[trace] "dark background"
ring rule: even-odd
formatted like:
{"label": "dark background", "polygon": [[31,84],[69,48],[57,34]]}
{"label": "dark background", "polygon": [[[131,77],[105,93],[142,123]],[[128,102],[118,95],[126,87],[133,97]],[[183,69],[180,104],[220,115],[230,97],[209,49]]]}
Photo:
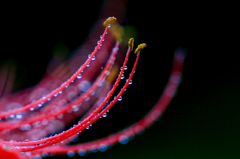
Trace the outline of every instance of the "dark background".
{"label": "dark background", "polygon": [[[79,137],[79,142],[89,141],[121,130],[139,120],[154,106],[163,91],[170,74],[174,51],[179,47],[185,48],[187,55],[183,73],[183,79],[176,96],[160,119],[141,135],[137,136],[126,145],[117,144],[105,152],[100,152],[87,154],[82,158],[139,158],[163,158],[167,159],[184,158],[236,158],[240,157],[239,116],[240,110],[239,105],[240,87],[239,64],[237,56],[240,52],[234,48],[240,44],[235,42],[236,34],[236,21],[234,17],[235,13],[233,5],[194,3],[196,4],[168,4],[161,2],[150,2],[138,3],[134,1],[129,1],[127,7],[126,18],[122,25],[133,25],[137,30],[138,34],[135,45],[143,42],[147,43],[147,48],[142,51],[138,67],[131,86],[123,96],[123,101],[117,103],[110,111],[107,118],[95,123],[92,128]],[[33,4],[29,7],[15,5],[3,12],[1,20],[1,63],[7,60],[13,62],[17,67],[17,82],[15,86],[15,91],[36,84],[42,77],[48,64],[52,57],[54,45],[61,43],[65,44],[71,53],[85,40],[92,25],[97,19],[100,12],[102,1],[81,1],[81,5],[72,4],[70,7],[64,4]],[[77,154],[75,158],[80,158]]]}

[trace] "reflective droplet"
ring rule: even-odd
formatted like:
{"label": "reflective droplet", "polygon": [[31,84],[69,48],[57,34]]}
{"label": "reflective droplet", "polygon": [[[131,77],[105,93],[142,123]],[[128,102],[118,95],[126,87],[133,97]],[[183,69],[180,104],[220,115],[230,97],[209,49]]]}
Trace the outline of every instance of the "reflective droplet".
{"label": "reflective droplet", "polygon": [[105,113],[101,116],[103,117],[107,117],[107,113]]}
{"label": "reflective droplet", "polygon": [[127,136],[123,135],[119,137],[119,142],[122,144],[126,144],[128,141],[129,140]]}
{"label": "reflective droplet", "polygon": [[72,151],[68,151],[67,154],[69,157],[72,157],[76,154]]}
{"label": "reflective droplet", "polygon": [[125,65],[124,70],[127,70],[129,68],[126,66]]}
{"label": "reflective droplet", "polygon": [[78,151],[78,153],[80,156],[84,156],[86,153],[86,151],[81,149],[81,150]]}
{"label": "reflective droplet", "polygon": [[122,101],[122,97],[121,95],[118,99],[118,101]]}
{"label": "reflective droplet", "polygon": [[130,86],[132,84],[132,80],[130,80],[129,83]]}
{"label": "reflective droplet", "polygon": [[96,59],[94,55],[92,58],[92,62],[93,61]]}
{"label": "reflective droplet", "polygon": [[79,79],[83,76],[80,74],[76,77]]}
{"label": "reflective droplet", "polygon": [[21,114],[17,114],[16,117],[18,119],[20,119],[24,116]]}
{"label": "reflective droplet", "polygon": [[79,107],[78,106],[74,106],[73,108],[73,112],[77,112],[79,109]]}
{"label": "reflective droplet", "polygon": [[89,54],[88,57],[89,59],[91,56],[91,54]]}
{"label": "reflective droplet", "polygon": [[102,153],[103,152],[107,150],[108,146],[104,144],[100,144],[99,149]]}
{"label": "reflective droplet", "polygon": [[63,118],[63,114],[61,114],[57,116],[58,119],[62,119]]}
{"label": "reflective droplet", "polygon": [[26,131],[31,129],[31,125],[29,124],[24,124],[26,125],[22,125],[20,129],[23,131]]}
{"label": "reflective droplet", "polygon": [[121,79],[124,79],[124,74],[122,74]]}

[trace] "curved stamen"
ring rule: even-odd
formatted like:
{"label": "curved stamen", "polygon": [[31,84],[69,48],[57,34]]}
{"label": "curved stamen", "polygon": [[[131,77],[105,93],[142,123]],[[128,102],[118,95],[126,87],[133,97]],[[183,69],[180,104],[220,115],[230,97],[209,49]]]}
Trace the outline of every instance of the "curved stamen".
{"label": "curved stamen", "polygon": [[[134,71],[135,71],[139,56],[138,56],[134,65],[134,67],[128,80],[117,96],[102,112],[98,114],[99,111],[103,108],[105,104],[108,100],[116,88],[120,80],[121,75],[123,72],[129,55],[130,49],[130,47],[129,47],[121,72],[118,77],[112,89],[109,93],[108,96],[102,104],[88,117],[82,122],[73,128],[65,132],[65,134],[63,133],[59,135],[53,136],[55,137],[48,138],[48,143],[47,143],[43,145],[36,146],[32,148],[27,148],[19,149],[23,151],[36,150],[34,149],[45,147],[63,140],[71,136],[84,129],[95,121],[99,118],[109,109],[115,104],[118,99],[122,94],[128,85],[133,75]],[[41,144],[38,142],[27,142],[23,143],[26,147],[26,143],[28,146],[30,143],[37,144]],[[22,146],[21,142],[16,142],[18,143],[9,143],[12,145],[20,144]],[[65,135],[66,133],[66,137]],[[45,142],[47,142],[46,140]],[[62,136],[64,137],[61,137]]]}
{"label": "curved stamen", "polygon": [[99,49],[99,48],[102,44],[104,38],[107,32],[108,28],[109,27],[106,27],[102,36],[97,46],[94,50],[92,54],[91,55],[79,69],[65,82],[60,86],[44,97],[32,103],[20,108],[6,112],[4,112],[0,113],[0,118],[5,118],[11,115],[13,115],[21,112],[28,111],[31,109],[29,108],[33,108],[38,107],[36,106],[45,102],[49,99],[53,97],[56,94],[61,91],[69,85],[72,81],[76,79],[79,74],[86,68],[88,64],[92,59],[95,55]]}
{"label": "curved stamen", "polygon": [[179,60],[179,56],[183,57],[184,59],[185,55],[181,53],[180,54],[176,53],[175,53],[172,71],[168,82],[165,90],[157,103],[152,109],[143,119],[129,127],[119,132],[109,136],[93,141],[81,144],[64,147],[54,147],[54,146],[47,149],[40,149],[35,151],[40,152],[46,152],[60,154],[64,154],[68,152],[69,151],[77,152],[81,151],[84,152],[91,151],[93,146],[101,147],[103,145],[107,147],[114,144],[121,142],[121,138],[126,138],[124,139],[130,138],[137,134],[138,134],[148,127],[157,119],[161,116],[161,114],[170,102],[173,97],[174,96],[169,96],[169,92],[168,94],[169,89],[171,89],[173,95],[176,91],[178,86],[179,86],[180,80],[172,80],[176,78],[180,79],[183,66],[183,60]]}

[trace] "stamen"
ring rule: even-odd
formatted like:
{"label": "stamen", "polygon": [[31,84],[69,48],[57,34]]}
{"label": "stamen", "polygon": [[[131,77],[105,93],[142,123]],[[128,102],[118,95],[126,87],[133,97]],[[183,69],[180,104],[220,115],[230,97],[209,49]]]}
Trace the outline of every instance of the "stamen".
{"label": "stamen", "polygon": [[134,50],[133,49],[134,43],[134,39],[132,38],[130,38],[128,42],[128,46],[132,49],[130,51]]}
{"label": "stamen", "polygon": [[146,47],[146,45],[147,44],[143,43],[139,45],[138,46],[135,50],[134,52],[137,56],[138,54],[142,49]]}
{"label": "stamen", "polygon": [[103,25],[106,26],[110,25],[110,24],[115,22],[117,19],[114,17],[110,17],[108,18],[104,21]]}

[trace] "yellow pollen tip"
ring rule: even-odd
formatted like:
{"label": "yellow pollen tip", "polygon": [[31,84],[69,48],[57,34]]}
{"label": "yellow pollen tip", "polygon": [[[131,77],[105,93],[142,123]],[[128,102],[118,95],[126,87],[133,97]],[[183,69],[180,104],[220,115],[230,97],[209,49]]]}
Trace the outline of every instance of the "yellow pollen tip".
{"label": "yellow pollen tip", "polygon": [[130,51],[134,50],[133,49],[134,43],[134,39],[132,38],[130,38],[128,42],[128,46],[132,49]]}
{"label": "yellow pollen tip", "polygon": [[147,44],[143,43],[139,45],[138,46],[135,50],[134,53],[138,55],[138,54],[142,49],[146,47],[146,45]]}
{"label": "yellow pollen tip", "polygon": [[114,17],[110,17],[106,19],[103,24],[104,26],[108,26],[109,24],[114,23],[117,19]]}

